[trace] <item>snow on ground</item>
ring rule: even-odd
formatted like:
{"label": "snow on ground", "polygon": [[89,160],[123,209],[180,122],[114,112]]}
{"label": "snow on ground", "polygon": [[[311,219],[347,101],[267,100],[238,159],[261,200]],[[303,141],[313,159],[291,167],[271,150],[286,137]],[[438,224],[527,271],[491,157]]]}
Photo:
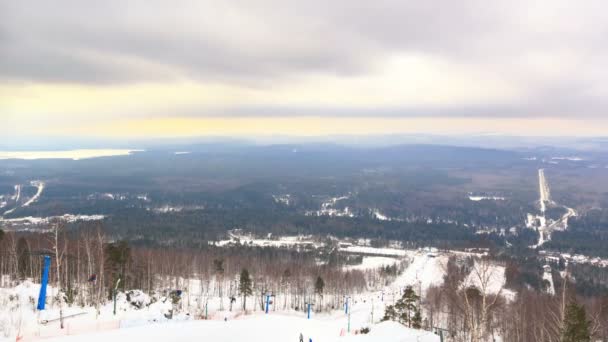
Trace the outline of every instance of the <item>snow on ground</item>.
{"label": "snow on ground", "polygon": [[322,245],[322,243],[318,243],[312,240],[310,236],[287,236],[276,239],[262,239],[256,238],[250,235],[232,233],[234,232],[229,232],[229,239],[209,243],[211,243],[220,246],[239,244],[264,247],[295,247],[300,245],[303,246],[313,246],[318,247]]}
{"label": "snow on ground", "polygon": [[40,197],[45,187],[45,183],[41,181],[32,181],[29,183],[33,186],[37,187],[37,191],[36,194],[25,203],[24,202],[23,207],[26,207],[37,201]]}
{"label": "snow on ground", "polygon": [[141,152],[144,150],[114,149],[78,149],[74,150],[50,151],[0,151],[0,159],[22,159],[26,160],[45,159],[68,159],[77,160],[101,157],[120,156],[130,155],[134,152]]}
{"label": "snow on ground", "polygon": [[365,246],[348,246],[346,247],[340,248],[340,251],[348,253],[359,254],[377,255],[390,256],[405,256],[409,252],[403,249],[387,248],[377,248]]}
{"label": "snow on ground", "polygon": [[411,250],[408,254],[408,259],[410,260],[410,264],[406,269],[395,281],[394,286],[404,287],[407,286],[411,286],[418,292],[426,293],[426,290],[431,286],[440,286],[443,282],[449,256],[445,254],[438,255],[422,251],[412,252]]}
{"label": "snow on ground", "polygon": [[392,218],[388,217],[380,212],[378,209],[374,209],[373,212],[372,212],[375,218],[381,221],[390,221],[391,219]]}
{"label": "snow on ground", "polygon": [[555,295],[555,289],[552,275],[550,266],[546,266],[545,270],[543,273],[543,280],[545,280],[549,282],[549,286],[547,289],[547,293],[552,294],[550,295]]}
{"label": "snow on ground", "polygon": [[340,333],[346,326],[346,318],[335,320],[307,319],[300,317],[292,317],[273,314],[269,315],[257,315],[245,316],[239,319],[224,321],[205,321],[183,322],[173,324],[157,325],[116,330],[94,334],[71,336],[46,340],[50,342],[60,341],[73,342],[85,341],[89,342],[141,340],[150,341],[211,341],[215,342],[256,341],[275,342],[298,341],[301,332],[304,337],[305,341],[338,341],[385,342],[407,342],[411,341],[432,342],[439,342],[439,337],[428,332],[408,329],[394,322],[387,322],[371,326],[371,332],[367,335],[341,337]]}
{"label": "snow on ground", "polygon": [[489,200],[500,201],[505,200],[505,197],[495,196],[476,196],[470,195],[468,200],[475,201]]}
{"label": "snow on ground", "polygon": [[388,257],[371,256],[367,256],[363,258],[361,265],[352,265],[343,267],[346,270],[371,270],[380,268],[386,266],[391,266],[399,262],[397,259]]}
{"label": "snow on ground", "polygon": [[338,201],[343,201],[341,200],[349,199],[349,196],[341,196],[337,197],[333,197],[326,201],[321,204],[321,210],[313,211],[307,211],[304,215],[311,216],[327,216],[344,217],[342,216],[350,217],[354,217],[354,213],[350,211],[349,207],[345,207],[344,209],[335,209],[334,207]]}
{"label": "snow on ground", "polygon": [[576,161],[583,161],[584,159],[580,157],[576,156],[567,156],[563,157],[553,157],[550,159],[555,160],[559,160]]}
{"label": "snow on ground", "polygon": [[21,195],[21,185],[14,185],[15,193],[10,199],[15,202],[15,207],[9,210],[5,211],[3,215],[7,215],[15,211],[18,207],[18,203],[20,199]]}
{"label": "snow on ground", "polygon": [[474,287],[481,290],[485,287],[485,291],[489,294],[500,294],[508,300],[514,300],[516,293],[510,290],[504,288],[506,283],[505,270],[504,266],[492,263],[486,264],[484,261],[480,262],[476,260],[473,268],[463,283],[463,287]]}
{"label": "snow on ground", "polygon": [[11,198],[16,202],[18,202],[20,199],[21,189],[21,185],[15,185],[14,187],[15,191],[15,195]]}
{"label": "snow on ground", "polygon": [[289,194],[284,194],[280,195],[272,195],[273,199],[275,202],[276,203],[281,203],[289,206],[291,202],[291,195]]}
{"label": "snow on ground", "polygon": [[56,219],[61,219],[65,221],[70,223],[80,221],[99,221],[104,219],[106,217],[103,215],[83,215],[65,214],[61,216],[41,217],[30,217],[32,216],[25,217],[6,219],[0,217],[0,222],[6,223],[17,226],[31,226],[36,225],[47,224]]}

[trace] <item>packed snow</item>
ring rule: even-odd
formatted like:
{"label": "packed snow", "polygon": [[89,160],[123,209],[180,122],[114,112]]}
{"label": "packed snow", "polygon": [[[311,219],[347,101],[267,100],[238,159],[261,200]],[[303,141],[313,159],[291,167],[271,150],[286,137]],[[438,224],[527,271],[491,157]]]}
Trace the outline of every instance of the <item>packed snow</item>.
{"label": "packed snow", "polygon": [[74,342],[84,341],[88,342],[140,340],[153,341],[199,341],[203,340],[217,342],[252,341],[280,342],[291,341],[298,341],[301,333],[306,341],[383,342],[439,342],[439,337],[429,332],[405,328],[397,323],[391,322],[385,322],[371,326],[371,332],[366,335],[353,335],[341,337],[346,326],[345,318],[337,320],[307,319],[299,317],[295,317],[275,315],[251,315],[228,321],[203,321],[181,322],[173,324],[157,325],[115,330],[99,333],[48,339],[49,342],[59,341]]}
{"label": "packed snow", "polygon": [[443,284],[444,277],[449,256],[444,254],[438,255],[431,252],[420,251],[414,252],[410,251],[408,254],[408,259],[410,260],[410,264],[406,269],[395,281],[395,285],[402,287],[411,286],[418,292],[425,293],[428,288],[432,286],[439,286]]}

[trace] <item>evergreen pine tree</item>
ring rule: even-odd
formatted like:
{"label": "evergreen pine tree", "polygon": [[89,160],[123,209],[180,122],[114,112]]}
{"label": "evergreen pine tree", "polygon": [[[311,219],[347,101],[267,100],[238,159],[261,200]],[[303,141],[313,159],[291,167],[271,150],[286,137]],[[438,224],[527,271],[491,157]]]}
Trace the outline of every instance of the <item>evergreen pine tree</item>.
{"label": "evergreen pine tree", "polygon": [[385,313],[383,318],[382,321],[395,321],[397,316],[397,312],[395,310],[395,306],[391,305],[390,305],[385,308]]}
{"label": "evergreen pine tree", "polygon": [[383,318],[383,321],[391,320],[398,321],[402,324],[413,328],[420,329],[422,324],[422,319],[420,311],[416,304],[419,298],[411,286],[408,286],[399,300],[393,305],[387,306],[385,310],[385,314]]}
{"label": "evergreen pine tree", "polygon": [[402,297],[403,305],[404,310],[403,311],[404,322],[407,323],[408,327],[412,327],[412,319],[414,315],[417,310],[416,304],[419,299],[419,296],[415,292],[411,286],[408,286],[404,292]]}
{"label": "evergreen pine tree", "polygon": [[324,280],[319,276],[318,276],[315,283],[315,293],[322,296],[323,295],[324,287]]}
{"label": "evergreen pine tree", "polygon": [[422,319],[420,311],[417,307],[415,310],[415,312],[411,319],[411,327],[415,329],[421,329],[422,327]]}
{"label": "evergreen pine tree", "polygon": [[252,294],[252,282],[251,278],[247,269],[243,269],[241,272],[240,276],[239,285],[239,290],[241,294],[243,297],[243,310],[246,311],[246,298]]}
{"label": "evergreen pine tree", "polygon": [[566,308],[565,318],[561,341],[564,342],[586,342],[590,341],[589,324],[586,318],[585,308],[576,304],[575,302],[571,302]]}

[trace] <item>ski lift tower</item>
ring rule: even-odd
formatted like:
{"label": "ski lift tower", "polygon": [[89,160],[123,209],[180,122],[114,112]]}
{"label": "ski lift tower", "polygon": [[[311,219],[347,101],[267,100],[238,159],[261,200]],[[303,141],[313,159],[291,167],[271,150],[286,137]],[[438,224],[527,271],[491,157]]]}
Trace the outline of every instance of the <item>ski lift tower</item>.
{"label": "ski lift tower", "polygon": [[267,314],[269,313],[270,298],[275,298],[275,295],[273,294],[268,293],[269,294],[266,294],[265,312],[265,314]]}

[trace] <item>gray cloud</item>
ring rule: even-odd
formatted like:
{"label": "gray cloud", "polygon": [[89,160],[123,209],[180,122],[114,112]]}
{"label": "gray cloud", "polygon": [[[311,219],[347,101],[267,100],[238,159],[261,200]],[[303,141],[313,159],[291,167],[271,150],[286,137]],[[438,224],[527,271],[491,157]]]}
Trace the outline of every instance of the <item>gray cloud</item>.
{"label": "gray cloud", "polygon": [[[60,1],[0,0],[0,80],[109,84],[182,79],[230,82],[255,86],[271,85],[275,82],[288,82],[291,77],[313,72],[341,75],[345,77],[370,73],[394,54],[413,53],[436,57],[449,63],[471,65],[482,70],[490,70],[498,78],[513,80],[530,90],[520,103],[492,104],[481,103],[465,108],[392,108],[377,110],[342,108],[229,108],[222,113],[257,113],[261,110],[278,115],[310,114],[315,115],[341,115],[370,112],[387,116],[433,115],[478,116],[575,115],[604,116],[607,110],[608,46],[604,41],[608,35],[608,4],[603,1],[574,2],[570,1],[424,1],[382,0],[378,1],[326,0],[293,1],[281,0],[251,1],[124,1],[120,0],[92,1],[64,0]],[[210,115],[207,110],[198,115]]]}

